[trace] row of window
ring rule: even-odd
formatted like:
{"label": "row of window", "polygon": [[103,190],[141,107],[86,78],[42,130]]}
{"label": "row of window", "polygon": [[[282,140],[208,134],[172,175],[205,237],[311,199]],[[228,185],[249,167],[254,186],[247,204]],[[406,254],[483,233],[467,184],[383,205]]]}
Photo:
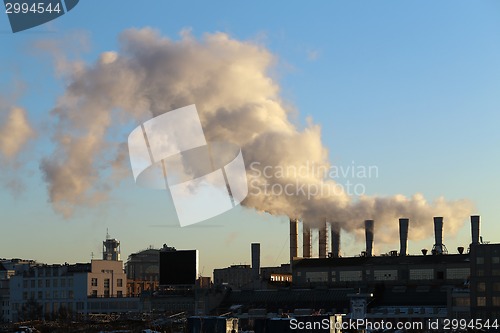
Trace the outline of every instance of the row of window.
{"label": "row of window", "polygon": [[[409,280],[431,280],[438,279],[443,280],[445,277],[445,271],[439,271],[436,273],[434,269],[409,269]],[[373,270],[373,279],[376,281],[393,281],[398,279],[398,270]],[[446,279],[457,279],[466,280],[470,275],[470,268],[450,268],[446,270]],[[358,281],[363,281],[363,276],[362,271],[358,270],[354,271],[339,271],[339,282]],[[328,282],[328,272],[306,272],[306,282]],[[336,282],[335,272],[332,273],[332,282]],[[370,275],[371,271],[366,269],[366,274]],[[301,277],[301,271],[296,274]]]}
{"label": "row of window", "polygon": [[[486,302],[486,297],[482,296],[478,296],[476,300],[477,300],[477,306],[481,307],[485,307],[487,305]],[[492,297],[492,306],[500,306],[500,297],[496,296],[494,297]]]}
{"label": "row of window", "polygon": [[[102,282],[104,282],[103,285],[105,289],[108,289],[110,286],[110,280],[111,279],[107,278]],[[96,287],[98,286],[98,278],[92,278],[91,281],[91,286]],[[123,287],[123,279],[119,278],[121,279],[117,279],[117,287]]]}
{"label": "row of window", "polygon": [[[479,292],[485,292],[486,290],[486,283],[484,282],[478,282],[476,286],[476,291]],[[492,287],[493,291],[498,292],[500,292],[500,282],[494,282],[492,285]]]}
{"label": "row of window", "polygon": [[[98,297],[98,291],[96,290],[92,290],[90,296],[93,297]],[[110,297],[110,291],[108,290],[104,290],[104,292],[103,296],[106,297]],[[121,291],[117,291],[116,297],[123,297],[123,292]]]}
{"label": "row of window", "polygon": [[[496,256],[492,256],[494,257],[488,257],[487,256],[486,261],[490,261],[493,264],[500,264],[500,257]],[[476,257],[476,264],[479,265],[484,264],[485,262],[485,257]],[[489,260],[490,259],[492,260]]]}
{"label": "row of window", "polygon": [[26,289],[31,288],[33,289],[37,287],[42,289],[45,285],[46,288],[55,288],[59,287],[64,288],[67,286],[69,287],[73,287],[73,280],[72,278],[66,279],[63,278],[59,279],[39,279],[23,280],[23,288]]}
{"label": "row of window", "polygon": [[23,300],[33,299],[34,300],[36,295],[37,297],[35,298],[39,300],[44,299],[63,299],[67,298],[72,299],[74,298],[74,292],[70,289],[67,293],[65,289],[60,291],[45,291],[45,293],[41,291],[38,291],[37,295],[33,290],[29,293],[27,292],[23,292]]}

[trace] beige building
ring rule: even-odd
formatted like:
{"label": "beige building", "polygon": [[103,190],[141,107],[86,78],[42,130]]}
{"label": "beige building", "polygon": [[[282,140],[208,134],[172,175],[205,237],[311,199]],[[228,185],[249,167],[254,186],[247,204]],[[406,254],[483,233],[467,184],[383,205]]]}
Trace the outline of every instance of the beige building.
{"label": "beige building", "polygon": [[12,276],[9,283],[10,295],[9,303],[10,309],[9,320],[15,321],[28,319],[47,318],[57,316],[71,316],[77,314],[130,312],[139,310],[139,298],[126,298],[127,290],[127,280],[122,261],[119,256],[119,242],[108,237],[104,243],[103,260],[92,260],[91,263],[55,265],[37,265],[28,267]]}

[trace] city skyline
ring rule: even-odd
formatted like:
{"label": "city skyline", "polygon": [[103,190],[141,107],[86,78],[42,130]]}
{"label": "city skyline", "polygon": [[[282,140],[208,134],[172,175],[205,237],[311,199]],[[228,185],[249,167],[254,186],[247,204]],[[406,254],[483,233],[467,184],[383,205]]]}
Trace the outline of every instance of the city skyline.
{"label": "city skyline", "polygon": [[[500,27],[494,14],[500,9],[497,3],[489,1],[474,5],[459,1],[404,5],[394,1],[381,4],[324,4],[308,8],[291,4],[286,9],[277,4],[245,4],[243,12],[230,2],[221,8],[198,2],[193,8],[186,4],[155,4],[158,8],[137,8],[131,3],[108,1],[97,9],[84,1],[71,12],[48,24],[17,34],[2,34],[1,71],[0,162],[2,166],[0,208],[3,212],[0,257],[31,259],[47,263],[88,262],[93,251],[97,258],[107,227],[111,236],[122,242],[122,259],[151,245],[158,248],[165,244],[181,249],[198,249],[200,253],[200,274],[212,275],[213,269],[241,263],[250,263],[250,244],[256,242],[262,245],[262,266],[277,266],[288,261],[288,215],[275,216],[244,207],[238,207],[199,225],[183,228],[178,226],[174,209],[167,195],[136,186],[130,171],[108,163],[123,163],[126,158],[116,153],[126,142],[126,135],[145,118],[138,109],[134,119],[109,109],[109,117],[120,125],[105,133],[97,148],[80,146],[80,151],[64,151],[77,146],[67,145],[68,122],[88,122],[83,113],[63,113],[57,108],[71,100],[68,91],[83,89],[88,96],[94,96],[95,87],[70,86],[75,82],[107,85],[91,70],[115,62],[117,58],[140,54],[150,46],[172,45],[181,48],[188,44],[209,58],[216,54],[211,43],[245,60],[244,53],[250,53],[263,63],[246,63],[247,68],[263,69],[271,82],[262,89],[279,99],[291,127],[299,133],[315,132],[326,151],[318,153],[340,172],[335,181],[343,186],[357,183],[367,196],[378,198],[416,198],[415,202],[455,202],[454,209],[443,208],[436,216],[444,216],[445,229],[444,242],[451,253],[470,244],[469,215],[480,214],[482,235],[486,241],[496,241],[498,211],[495,204],[500,192],[500,185],[495,168],[500,161],[497,149],[500,137],[497,131],[499,98],[500,44],[496,43]],[[394,216],[375,223],[375,254],[398,248],[398,218],[407,216]],[[342,236],[342,250],[349,255],[356,255],[364,249],[362,222],[373,217],[369,213]],[[413,232],[410,217],[409,254],[420,254],[420,248],[432,248],[432,231],[415,225]],[[376,176],[359,177],[344,170],[353,166],[377,168]],[[446,224],[456,210],[463,210],[452,226]],[[88,108],[93,121],[108,121],[95,116],[103,114]],[[5,15],[0,22],[0,31],[9,30]],[[74,174],[63,174],[65,160]],[[86,81],[77,81],[79,73],[85,73]],[[119,8],[120,18],[109,20]],[[142,100],[127,104],[141,107]],[[247,93],[243,90],[234,92],[238,97]],[[64,154],[73,155],[70,159],[59,158]],[[88,175],[83,180],[73,175]]]}

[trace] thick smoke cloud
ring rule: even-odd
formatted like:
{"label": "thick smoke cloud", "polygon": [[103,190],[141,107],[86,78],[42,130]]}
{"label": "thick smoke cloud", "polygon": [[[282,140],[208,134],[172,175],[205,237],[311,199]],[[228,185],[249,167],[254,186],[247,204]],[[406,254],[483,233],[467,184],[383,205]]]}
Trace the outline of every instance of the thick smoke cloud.
{"label": "thick smoke cloud", "polygon": [[[235,40],[222,33],[208,34],[199,40],[185,33],[180,40],[171,40],[150,29],[124,31],[120,38],[120,51],[103,53],[97,61],[66,74],[69,80],[67,89],[51,113],[58,119],[58,129],[54,139],[56,146],[55,153],[41,162],[41,169],[45,176],[51,200],[56,210],[68,217],[72,214],[76,206],[98,204],[107,197],[107,188],[102,186],[103,165],[111,165],[115,176],[124,175],[122,162],[127,160],[122,148],[111,155],[107,135],[114,127],[129,122],[136,124],[173,109],[192,104],[197,106],[208,141],[225,140],[242,147],[249,180],[250,194],[243,204],[248,207],[274,214],[303,218],[308,223],[315,224],[326,219],[340,223],[348,230],[360,229],[363,219],[372,218],[377,220],[377,228],[383,228],[384,223],[392,223],[387,237],[397,235],[395,218],[408,216],[412,221],[412,237],[417,238],[427,235],[434,215],[445,215],[447,232],[451,232],[460,227],[472,209],[468,201],[448,202],[442,199],[429,204],[418,194],[410,198],[399,196],[386,198],[364,197],[356,202],[332,180],[326,180],[324,170],[329,170],[328,152],[321,142],[321,128],[310,121],[303,129],[292,122],[292,110],[280,97],[279,85],[270,74],[276,62],[275,57],[264,47],[254,43]],[[287,169],[284,173],[263,173],[265,167]],[[64,68],[75,68],[65,64]],[[269,185],[274,186],[271,193]]]}

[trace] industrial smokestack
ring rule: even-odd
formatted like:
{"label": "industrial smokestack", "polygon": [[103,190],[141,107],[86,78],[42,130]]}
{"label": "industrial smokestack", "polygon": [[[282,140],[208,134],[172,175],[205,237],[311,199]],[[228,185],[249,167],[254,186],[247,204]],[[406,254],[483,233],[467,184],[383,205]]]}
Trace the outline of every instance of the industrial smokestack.
{"label": "industrial smokestack", "polygon": [[319,258],[326,258],[327,256],[327,246],[328,242],[327,237],[327,224],[326,219],[325,221],[322,225],[319,230]]}
{"label": "industrial smokestack", "polygon": [[309,226],[304,223],[303,226],[303,257],[306,258],[311,258],[312,254],[311,241],[311,231]]}
{"label": "industrial smokestack", "polygon": [[479,244],[480,236],[480,216],[476,215],[470,217],[471,221],[471,228],[472,244]]}
{"label": "industrial smokestack", "polygon": [[260,243],[252,243],[251,245],[252,275],[253,279],[255,280],[259,280],[260,278]]}
{"label": "industrial smokestack", "polygon": [[443,217],[434,217],[435,242],[435,243],[432,250],[432,254],[437,255],[446,254],[447,250],[444,244],[443,243]]}
{"label": "industrial smokestack", "polygon": [[374,220],[365,220],[365,226],[366,246],[366,256],[370,258],[373,254],[373,249],[374,229]]}
{"label": "industrial smokestack", "polygon": [[298,220],[296,219],[290,219],[290,265],[292,265],[293,259],[293,258],[298,257]]}
{"label": "industrial smokestack", "polygon": [[336,223],[332,223],[334,224],[331,224],[331,247],[332,257],[335,258],[339,258],[340,256],[340,228],[339,224]]}
{"label": "industrial smokestack", "polygon": [[400,256],[406,256],[407,254],[407,247],[408,235],[409,219],[407,218],[400,218],[399,221],[400,241],[400,253],[399,251]]}

